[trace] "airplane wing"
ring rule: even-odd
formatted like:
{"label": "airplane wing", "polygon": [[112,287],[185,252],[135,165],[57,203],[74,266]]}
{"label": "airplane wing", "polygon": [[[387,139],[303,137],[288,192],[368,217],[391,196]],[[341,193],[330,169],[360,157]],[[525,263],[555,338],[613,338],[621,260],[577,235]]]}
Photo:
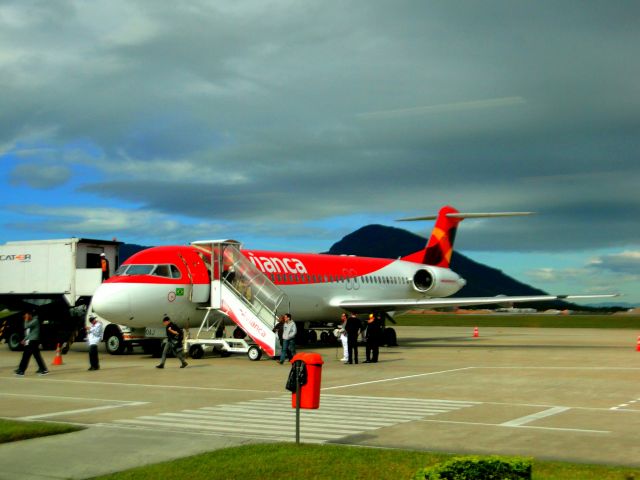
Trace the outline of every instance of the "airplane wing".
{"label": "airplane wing", "polygon": [[373,301],[341,300],[337,302],[337,306],[349,311],[355,312],[376,310],[381,311],[392,311],[431,308],[438,308],[463,306],[516,303],[531,302],[539,302],[559,300],[563,301],[570,300],[577,300],[597,298],[606,298],[617,297],[619,294],[605,294],[601,295],[547,295],[513,296],[479,297],[453,298],[433,298],[414,300],[403,299],[393,300]]}

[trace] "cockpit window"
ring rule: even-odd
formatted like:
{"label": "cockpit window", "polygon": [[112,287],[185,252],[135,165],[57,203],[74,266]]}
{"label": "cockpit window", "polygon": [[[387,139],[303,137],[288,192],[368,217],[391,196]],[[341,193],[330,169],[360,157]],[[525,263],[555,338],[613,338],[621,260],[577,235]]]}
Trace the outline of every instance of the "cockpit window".
{"label": "cockpit window", "polygon": [[124,276],[133,275],[152,275],[161,277],[178,279],[182,277],[180,270],[174,265],[163,264],[161,265],[142,265],[130,264],[121,266],[116,270],[116,275]]}
{"label": "cockpit window", "polygon": [[127,270],[126,271],[125,275],[147,275],[151,273],[154,268],[154,265],[135,265],[131,264],[133,265],[129,265]]}
{"label": "cockpit window", "polygon": [[116,270],[115,275],[125,275],[126,272],[129,266],[130,265],[122,265]]}
{"label": "cockpit window", "polygon": [[163,277],[169,277],[170,279],[170,270],[169,265],[156,265],[152,273],[152,275]]}
{"label": "cockpit window", "polygon": [[169,278],[180,278],[181,276],[179,269],[174,265],[157,265],[153,271],[152,275]]}

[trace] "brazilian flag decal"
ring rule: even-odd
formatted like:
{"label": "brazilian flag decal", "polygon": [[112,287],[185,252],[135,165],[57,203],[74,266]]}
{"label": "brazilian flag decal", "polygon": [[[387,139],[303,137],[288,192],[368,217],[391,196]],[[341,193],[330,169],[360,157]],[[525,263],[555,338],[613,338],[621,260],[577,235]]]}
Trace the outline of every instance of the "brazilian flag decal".
{"label": "brazilian flag decal", "polygon": [[176,296],[184,296],[184,288],[176,288]]}

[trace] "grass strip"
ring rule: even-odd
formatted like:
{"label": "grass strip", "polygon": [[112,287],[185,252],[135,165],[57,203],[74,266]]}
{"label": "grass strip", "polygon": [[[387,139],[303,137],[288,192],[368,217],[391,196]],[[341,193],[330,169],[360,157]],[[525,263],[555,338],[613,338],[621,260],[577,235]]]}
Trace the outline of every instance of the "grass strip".
{"label": "grass strip", "polygon": [[30,422],[0,419],[0,443],[5,443],[28,439],[77,431],[84,428],[67,424],[41,422]]}
{"label": "grass strip", "polygon": [[[640,329],[640,315],[559,315],[535,314],[422,314],[416,313],[399,315],[395,319],[398,326],[421,326],[506,327],[551,328],[598,328],[621,329]],[[393,326],[389,322],[386,326]]]}
{"label": "grass strip", "polygon": [[[281,480],[301,479],[310,480],[371,480],[399,480],[412,478],[417,469],[444,461],[452,456],[438,453],[380,449],[331,445],[298,445],[287,443],[249,445],[218,450],[208,453],[164,463],[147,466],[96,478],[100,480],[138,480],[164,478],[187,478],[191,480],[203,480],[258,479]],[[534,461],[533,480],[560,479],[603,480],[640,478],[640,469],[617,467]]]}

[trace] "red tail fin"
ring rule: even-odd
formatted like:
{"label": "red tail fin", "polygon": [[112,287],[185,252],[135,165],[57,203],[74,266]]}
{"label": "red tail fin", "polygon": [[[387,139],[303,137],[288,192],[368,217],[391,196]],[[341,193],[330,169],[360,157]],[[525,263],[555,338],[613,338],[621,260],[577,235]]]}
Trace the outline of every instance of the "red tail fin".
{"label": "red tail fin", "polygon": [[[449,268],[454,243],[458,225],[463,218],[451,218],[446,215],[459,213],[456,209],[450,206],[445,206],[440,209],[433,229],[429,240],[424,250],[416,252],[403,258],[404,260],[447,268]],[[420,217],[420,219],[428,219],[434,217]]]}
{"label": "red tail fin", "polygon": [[505,212],[483,213],[462,213],[450,206],[445,206],[440,209],[437,217],[431,216],[416,217],[400,219],[402,221],[433,220],[436,217],[436,221],[430,238],[425,249],[419,251],[402,258],[404,260],[447,268],[449,268],[458,224],[465,218],[484,218],[531,215],[533,212]]}

